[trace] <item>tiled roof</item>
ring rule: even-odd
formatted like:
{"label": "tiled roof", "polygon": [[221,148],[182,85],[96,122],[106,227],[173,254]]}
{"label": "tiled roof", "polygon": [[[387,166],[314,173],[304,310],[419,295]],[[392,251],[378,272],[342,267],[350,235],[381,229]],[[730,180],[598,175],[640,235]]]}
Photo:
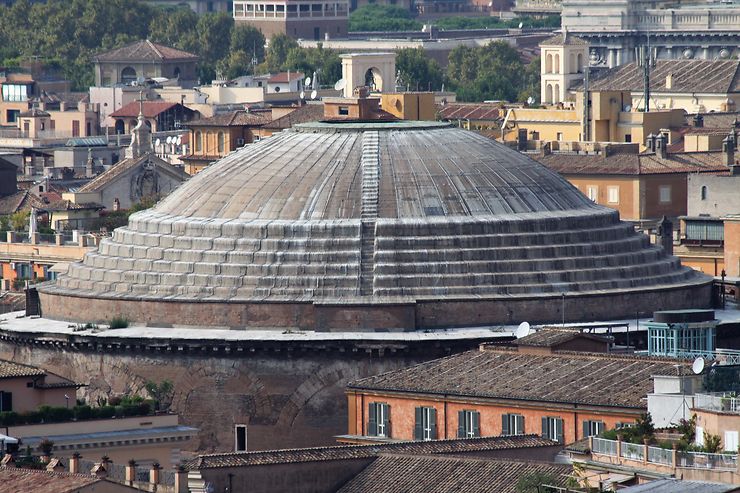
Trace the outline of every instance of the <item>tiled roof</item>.
{"label": "tiled roof", "polygon": [[152,154],[148,154],[135,159],[125,159],[116,164],[112,167],[78,189],[78,192],[94,192],[98,191],[116,179],[128,170],[134,168],[147,159],[151,159],[158,169],[168,171],[172,174],[177,175],[184,181],[188,179],[189,175],[179,168],[169,164]]}
{"label": "tiled roof", "polygon": [[[728,132],[734,126],[736,121],[740,121],[740,113],[736,112],[714,112],[712,113],[702,113],[703,122],[704,128],[716,129]],[[696,114],[686,114],[685,118],[688,125],[693,125],[693,120]]]}
{"label": "tiled roof", "polygon": [[555,442],[533,435],[519,435],[465,439],[437,440],[422,442],[401,442],[307,448],[252,452],[211,454],[198,456],[187,464],[191,470],[198,469],[309,462],[357,459],[375,457],[382,453],[425,454],[429,455],[442,454],[459,454],[473,452],[555,446]]}
{"label": "tiled roof", "polygon": [[740,486],[731,484],[700,481],[681,480],[673,478],[664,478],[642,484],[621,489],[619,491],[626,493],[727,493],[740,491]]}
{"label": "tiled roof", "polygon": [[191,127],[206,126],[210,127],[251,126],[261,126],[271,121],[269,112],[252,112],[244,110],[238,110],[231,112],[218,114],[208,118],[204,118],[188,122],[186,126]]}
{"label": "tiled roof", "polygon": [[49,117],[50,115],[48,112],[41,110],[38,108],[32,108],[26,111],[25,111],[18,114],[19,117]]}
{"label": "tiled roof", "polygon": [[280,130],[290,128],[295,124],[312,122],[322,120],[324,117],[324,108],[322,104],[314,104],[308,103],[287,114],[264,125],[264,128],[275,130]]}
{"label": "tiled roof", "polygon": [[42,208],[46,206],[41,199],[32,194],[27,189],[22,191],[19,191],[14,194],[3,197],[0,197],[0,215],[8,215],[23,210],[29,210],[33,207]]}
{"label": "tiled roof", "polygon": [[[740,91],[740,75],[738,71],[739,61],[735,60],[712,61],[700,60],[658,60],[650,75],[650,87],[652,92],[693,93],[718,93],[722,94]],[[644,75],[642,67],[633,62],[604,71],[593,78],[590,83],[590,90],[595,91],[609,90],[630,91],[642,91],[644,87]],[[671,89],[666,89],[666,77],[672,75]]]}
{"label": "tiled roof", "polygon": [[722,152],[687,152],[670,154],[666,160],[652,153],[647,154],[615,154],[607,156],[603,154],[593,155],[562,153],[554,153],[547,155],[531,156],[535,159],[549,168],[562,174],[599,175],[640,175],[723,171],[728,168],[722,164]]}
{"label": "tiled roof", "polygon": [[603,337],[595,335],[583,333],[578,329],[572,328],[550,327],[540,329],[533,333],[514,341],[515,345],[545,347],[553,347],[576,339],[583,338],[605,342],[608,340]]}
{"label": "tiled roof", "polygon": [[2,491],[6,493],[71,493],[76,492],[80,489],[101,481],[101,479],[88,474],[74,474],[62,472],[51,472],[42,470],[24,469],[12,467],[0,467],[0,483]]}
{"label": "tiled roof", "polygon": [[509,399],[643,409],[647,406],[644,398],[652,389],[652,376],[660,374],[676,375],[678,365],[686,365],[685,361],[661,358],[609,355],[598,353],[561,352],[545,355],[524,354],[513,350],[487,348],[475,350],[362,379],[348,385],[349,389],[426,394],[442,394],[465,397]]}
{"label": "tiled roof", "polygon": [[470,120],[498,120],[501,116],[501,109],[499,105],[487,103],[450,103],[437,106],[441,120],[455,120],[459,119]]}
{"label": "tiled roof", "polygon": [[565,42],[563,42],[564,35],[561,32],[548,38],[540,42],[540,46],[554,46],[567,45],[571,46],[578,45],[588,45],[588,42],[578,37],[573,35],[569,35],[565,36]]}
{"label": "tiled roof", "polygon": [[474,458],[382,455],[342,487],[338,493],[404,493],[413,492],[436,493],[515,493],[519,492],[518,483],[521,479],[529,475],[547,477],[555,484],[551,486],[564,486],[572,470],[571,466],[540,463],[497,460]]}
{"label": "tiled roof", "polygon": [[304,75],[302,72],[281,72],[270,76],[267,83],[287,83],[294,80],[303,79]]}
{"label": "tiled roof", "polygon": [[[179,103],[161,101],[144,101],[141,110],[145,118],[153,118],[173,107]],[[140,105],[139,101],[132,101],[109,115],[114,118],[119,117],[127,118],[128,117],[134,118],[138,117],[140,110]]]}
{"label": "tiled roof", "polygon": [[42,376],[46,374],[45,371],[38,368],[5,360],[0,360],[0,378],[15,378],[19,377]]}
{"label": "tiled roof", "polygon": [[96,61],[155,61],[178,60],[196,60],[198,57],[192,53],[155,43],[148,40],[143,40],[106,52],[100,54],[93,58]]}

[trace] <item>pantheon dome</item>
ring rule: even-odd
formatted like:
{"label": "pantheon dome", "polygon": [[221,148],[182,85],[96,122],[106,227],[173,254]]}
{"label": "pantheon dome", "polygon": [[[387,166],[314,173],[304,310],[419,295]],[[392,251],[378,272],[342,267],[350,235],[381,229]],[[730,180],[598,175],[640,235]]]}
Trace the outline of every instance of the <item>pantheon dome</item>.
{"label": "pantheon dome", "polygon": [[405,330],[518,323],[630,318],[660,309],[708,306],[711,280],[667,255],[610,209],[594,204],[560,176],[531,159],[488,138],[441,122],[305,123],[232,153],[199,173],[151,209],[131,215],[128,226],[120,228],[55,282],[38,287],[44,317],[84,322],[106,320],[117,316],[158,327],[183,326],[328,330]]}

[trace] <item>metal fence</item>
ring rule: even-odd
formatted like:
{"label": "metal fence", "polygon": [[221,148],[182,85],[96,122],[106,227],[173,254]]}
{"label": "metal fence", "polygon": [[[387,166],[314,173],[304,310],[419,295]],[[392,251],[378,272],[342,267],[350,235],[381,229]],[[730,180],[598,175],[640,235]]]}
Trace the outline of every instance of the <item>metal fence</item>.
{"label": "metal fence", "polygon": [[696,394],[695,407],[701,409],[706,409],[716,411],[732,413],[740,413],[740,399],[733,393],[715,393],[711,394]]}
{"label": "metal fence", "polygon": [[592,441],[593,443],[592,447],[592,451],[599,454],[617,457],[617,443],[616,441],[593,437]]}
{"label": "metal fence", "polygon": [[724,470],[733,470],[737,469],[737,454],[720,454],[697,452],[678,452],[677,461],[677,466],[687,468],[719,469]]}
{"label": "metal fence", "polygon": [[628,459],[635,460],[644,460],[644,445],[625,442],[622,442],[621,452],[621,456]]}
{"label": "metal fence", "polygon": [[665,465],[672,466],[673,464],[673,451],[670,449],[665,449],[657,447],[648,447],[648,462]]}

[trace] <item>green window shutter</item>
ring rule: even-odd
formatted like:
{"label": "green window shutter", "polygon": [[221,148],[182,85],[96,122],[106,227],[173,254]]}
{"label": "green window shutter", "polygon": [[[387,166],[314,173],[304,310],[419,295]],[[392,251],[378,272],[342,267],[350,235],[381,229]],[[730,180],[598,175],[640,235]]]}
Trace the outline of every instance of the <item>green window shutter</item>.
{"label": "green window shutter", "polygon": [[585,438],[589,436],[590,434],[590,428],[589,423],[591,423],[587,420],[584,420],[583,423],[583,434],[582,438]]}
{"label": "green window shutter", "polygon": [[476,437],[480,437],[480,413],[476,411],[472,413],[473,436]]}
{"label": "green window shutter", "polygon": [[508,414],[503,414],[502,417],[502,430],[501,434],[504,435],[509,435],[511,432],[509,428],[509,421],[510,415]]}
{"label": "green window shutter", "polygon": [[464,438],[466,437],[465,428],[465,411],[459,411],[458,414],[458,438]]}
{"label": "green window shutter", "polygon": [[517,434],[525,434],[524,421],[524,416],[522,415],[516,415]]}
{"label": "green window shutter", "polygon": [[430,422],[431,434],[430,438],[433,439],[437,439],[437,416],[436,409],[431,407],[430,412]]}
{"label": "green window shutter", "polygon": [[563,444],[564,442],[564,436],[563,421],[561,418],[557,418],[556,421],[556,439],[559,443]]}
{"label": "green window shutter", "polygon": [[548,418],[543,416],[542,421],[542,432],[541,434],[542,438],[549,438],[548,427]]}
{"label": "green window shutter", "polygon": [[370,403],[368,406],[368,431],[367,429],[368,436],[377,436],[378,432],[377,421],[377,407],[376,403]]}
{"label": "green window shutter", "polygon": [[415,407],[415,415],[414,438],[416,440],[423,440],[423,413],[424,409],[421,407]]}
{"label": "green window shutter", "polygon": [[380,404],[384,407],[384,411],[383,415],[384,417],[385,431],[385,436],[389,438],[392,436],[391,431],[391,426],[390,411],[391,413],[390,405],[386,404]]}

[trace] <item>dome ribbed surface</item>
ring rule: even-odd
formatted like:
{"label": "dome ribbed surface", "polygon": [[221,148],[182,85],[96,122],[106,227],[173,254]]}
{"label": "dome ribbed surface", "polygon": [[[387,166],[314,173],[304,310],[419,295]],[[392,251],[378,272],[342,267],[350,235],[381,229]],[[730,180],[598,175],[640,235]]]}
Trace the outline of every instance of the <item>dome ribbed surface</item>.
{"label": "dome ribbed surface", "polygon": [[109,298],[134,299],[339,301],[353,298],[373,302],[391,297],[409,299],[578,293],[706,283],[706,279],[635,232],[631,224],[621,222],[616,211],[595,205],[564,179],[528,157],[475,133],[436,123],[400,123],[308,124],[280,133],[229,155],[196,176],[150,210],[132,215],[128,226],[119,229],[54,284],[41,287],[42,292]]}

